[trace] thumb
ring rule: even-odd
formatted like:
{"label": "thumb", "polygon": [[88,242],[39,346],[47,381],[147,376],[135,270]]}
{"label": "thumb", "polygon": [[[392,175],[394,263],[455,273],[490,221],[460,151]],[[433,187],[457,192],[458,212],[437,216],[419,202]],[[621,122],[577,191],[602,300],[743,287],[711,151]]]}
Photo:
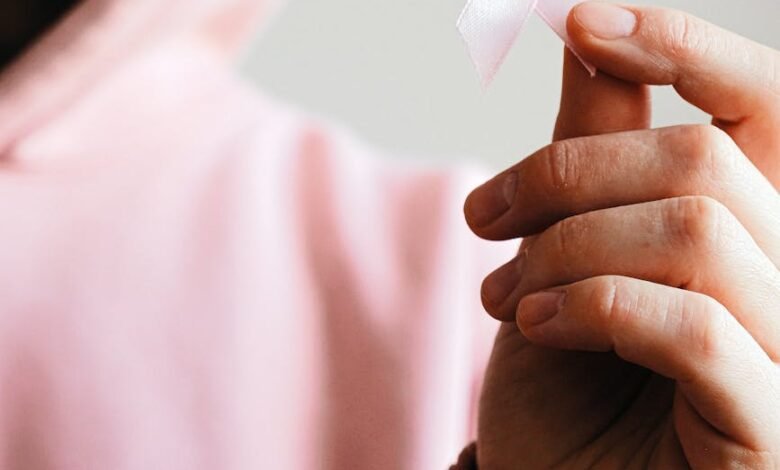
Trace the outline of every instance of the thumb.
{"label": "thumb", "polygon": [[780,140],[775,133],[766,131],[780,127],[780,53],[682,12],[668,9],[617,5],[599,2],[585,2],[574,8],[568,19],[567,29],[576,50],[599,69],[623,80],[654,85],[672,85],[683,98],[714,117],[714,123],[730,134],[746,153],[763,169],[780,169],[765,158],[780,150]]}

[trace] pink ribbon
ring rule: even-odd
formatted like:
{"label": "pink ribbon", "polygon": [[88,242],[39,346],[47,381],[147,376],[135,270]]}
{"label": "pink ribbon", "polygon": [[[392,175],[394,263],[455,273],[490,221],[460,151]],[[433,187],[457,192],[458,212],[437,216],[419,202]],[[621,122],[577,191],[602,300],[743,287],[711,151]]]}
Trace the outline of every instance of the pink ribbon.
{"label": "pink ribbon", "polygon": [[[457,27],[465,42],[482,84],[485,88],[490,84],[527,20],[534,11],[556,32],[571,49],[571,43],[566,30],[567,17],[572,8],[584,0],[469,0],[458,20]],[[580,60],[591,75],[595,75],[596,70],[592,65],[580,58]]]}

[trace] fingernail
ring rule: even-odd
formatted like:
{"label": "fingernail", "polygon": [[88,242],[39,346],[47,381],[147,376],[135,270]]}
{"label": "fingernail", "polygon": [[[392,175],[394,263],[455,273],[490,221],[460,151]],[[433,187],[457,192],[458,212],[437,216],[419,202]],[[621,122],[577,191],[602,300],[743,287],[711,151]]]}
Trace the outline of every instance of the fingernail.
{"label": "fingernail", "polygon": [[513,171],[500,175],[476,189],[471,193],[467,199],[465,207],[465,211],[468,222],[473,227],[483,228],[496,220],[508,210],[514,202],[518,184],[516,172]]}
{"label": "fingernail", "polygon": [[483,305],[491,314],[500,315],[499,309],[521,281],[523,269],[525,263],[526,255],[521,254],[510,262],[502,266],[487,277],[482,285],[481,294]]}
{"label": "fingernail", "polygon": [[563,305],[565,298],[565,292],[542,292],[526,296],[520,303],[517,314],[517,322],[524,327],[531,327],[538,326],[549,321],[557,315]]}
{"label": "fingernail", "polygon": [[600,2],[587,2],[579,5],[574,12],[575,18],[580,25],[594,36],[607,40],[612,40],[631,36],[635,31],[637,24],[637,18],[634,12],[622,7],[612,4]]}

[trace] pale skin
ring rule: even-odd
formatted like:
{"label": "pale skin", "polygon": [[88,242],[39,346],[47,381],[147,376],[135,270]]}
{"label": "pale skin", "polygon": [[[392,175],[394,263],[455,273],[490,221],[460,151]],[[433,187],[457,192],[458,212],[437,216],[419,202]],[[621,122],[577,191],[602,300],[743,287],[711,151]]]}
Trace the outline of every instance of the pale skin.
{"label": "pale skin", "polygon": [[[679,12],[655,8],[628,7],[638,21],[627,37],[602,39],[586,27],[587,6],[580,6],[570,15],[568,29],[578,51],[602,72],[592,80],[570,53],[566,55],[562,101],[554,142],[476,189],[466,201],[466,218],[475,233],[491,241],[525,237],[517,257],[491,274],[483,283],[483,300],[488,313],[503,321],[487,373],[480,409],[478,458],[481,469],[592,468],[714,469],[719,468],[779,468],[780,464],[780,200],[776,189],[780,183],[780,53]],[[650,129],[650,101],[647,84],[673,84],[680,96],[713,116],[713,124]]]}

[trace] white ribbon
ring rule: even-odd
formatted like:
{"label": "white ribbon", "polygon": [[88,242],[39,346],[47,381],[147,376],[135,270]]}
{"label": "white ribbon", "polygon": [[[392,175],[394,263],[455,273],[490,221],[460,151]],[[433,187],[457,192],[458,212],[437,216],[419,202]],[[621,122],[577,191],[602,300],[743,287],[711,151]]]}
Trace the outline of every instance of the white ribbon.
{"label": "white ribbon", "polygon": [[[567,45],[572,46],[566,30],[567,17],[572,8],[584,0],[469,0],[458,20],[457,27],[465,42],[482,84],[485,88],[490,84],[527,20],[534,11],[562,38]],[[579,58],[591,75],[595,75],[596,69],[590,64]]]}

